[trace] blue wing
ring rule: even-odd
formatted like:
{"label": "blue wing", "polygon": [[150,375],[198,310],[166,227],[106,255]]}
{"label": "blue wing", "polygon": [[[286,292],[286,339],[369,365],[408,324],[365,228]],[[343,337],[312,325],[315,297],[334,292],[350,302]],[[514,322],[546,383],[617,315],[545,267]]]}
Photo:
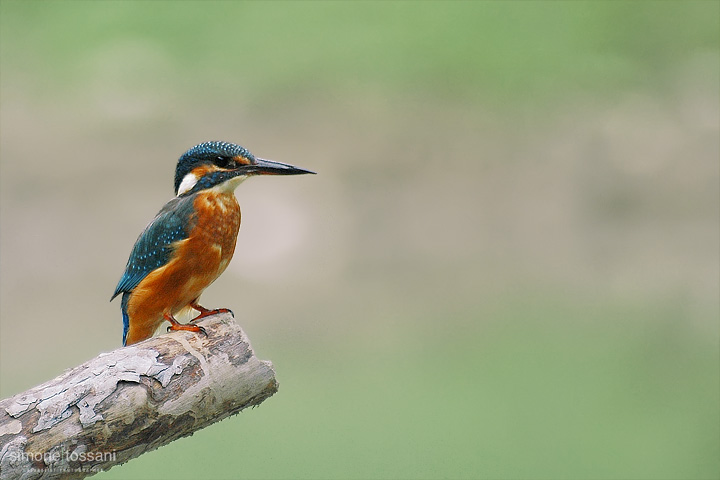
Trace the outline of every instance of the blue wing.
{"label": "blue wing", "polygon": [[129,328],[129,316],[127,310],[127,305],[129,301],[130,293],[128,292],[124,292],[121,301],[121,308],[123,320],[123,328],[122,345],[126,347],[126,339]]}
{"label": "blue wing", "polygon": [[[174,243],[187,238],[194,222],[194,211],[193,204],[195,195],[190,195],[183,197],[178,197],[168,202],[152,221],[139,236],[132,250],[124,273],[115,290],[111,300],[121,293],[129,293],[152,271],[168,263],[174,251]],[[124,305],[128,302],[123,300]]]}

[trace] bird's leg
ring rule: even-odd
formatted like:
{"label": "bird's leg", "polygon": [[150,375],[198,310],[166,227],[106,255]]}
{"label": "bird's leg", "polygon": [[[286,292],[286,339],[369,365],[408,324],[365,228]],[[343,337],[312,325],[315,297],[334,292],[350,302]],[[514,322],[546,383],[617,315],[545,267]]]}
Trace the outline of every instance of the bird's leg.
{"label": "bird's leg", "polygon": [[172,315],[168,313],[163,314],[164,319],[168,321],[171,325],[166,328],[168,332],[172,330],[174,331],[179,330],[197,332],[204,334],[207,338],[207,333],[205,329],[201,326],[196,325],[182,324],[177,321]]}
{"label": "bird's leg", "polygon": [[219,313],[233,313],[231,310],[224,308],[210,310],[198,304],[198,297],[189,304],[194,309],[201,313],[196,317],[189,321],[192,323],[205,317]]}

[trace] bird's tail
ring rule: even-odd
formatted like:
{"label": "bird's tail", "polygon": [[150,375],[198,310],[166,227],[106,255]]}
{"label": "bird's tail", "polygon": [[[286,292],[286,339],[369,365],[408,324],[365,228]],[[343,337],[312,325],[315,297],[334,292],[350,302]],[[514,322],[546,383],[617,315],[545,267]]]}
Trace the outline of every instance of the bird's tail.
{"label": "bird's tail", "polygon": [[123,320],[123,336],[122,340],[123,346],[126,346],[126,341],[127,335],[129,328],[129,317],[127,312],[127,308],[130,296],[130,292],[123,292],[121,303],[121,308]]}

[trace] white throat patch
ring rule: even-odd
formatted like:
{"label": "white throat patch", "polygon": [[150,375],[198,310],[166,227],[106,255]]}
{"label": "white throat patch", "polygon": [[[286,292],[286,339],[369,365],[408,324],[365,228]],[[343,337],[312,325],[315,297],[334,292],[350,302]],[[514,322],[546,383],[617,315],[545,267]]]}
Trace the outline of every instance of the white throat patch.
{"label": "white throat patch", "polygon": [[239,175],[228,180],[216,186],[211,189],[219,193],[232,193],[237,187],[241,183],[247,178],[247,175]]}

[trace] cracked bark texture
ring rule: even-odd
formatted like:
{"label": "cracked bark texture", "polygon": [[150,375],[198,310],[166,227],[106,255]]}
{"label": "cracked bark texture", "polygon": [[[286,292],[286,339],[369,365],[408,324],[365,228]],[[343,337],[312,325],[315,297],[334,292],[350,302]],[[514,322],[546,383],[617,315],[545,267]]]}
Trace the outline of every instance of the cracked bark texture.
{"label": "cracked bark texture", "polygon": [[245,408],[258,405],[277,391],[278,386],[272,364],[256,358],[247,337],[229,312],[208,317],[197,323],[206,329],[208,336],[180,331],[152,338],[137,344],[101,354],[89,361],[66,372],[50,381],[0,402],[0,479],[22,479],[83,478],[129,460],[241,411]]}

